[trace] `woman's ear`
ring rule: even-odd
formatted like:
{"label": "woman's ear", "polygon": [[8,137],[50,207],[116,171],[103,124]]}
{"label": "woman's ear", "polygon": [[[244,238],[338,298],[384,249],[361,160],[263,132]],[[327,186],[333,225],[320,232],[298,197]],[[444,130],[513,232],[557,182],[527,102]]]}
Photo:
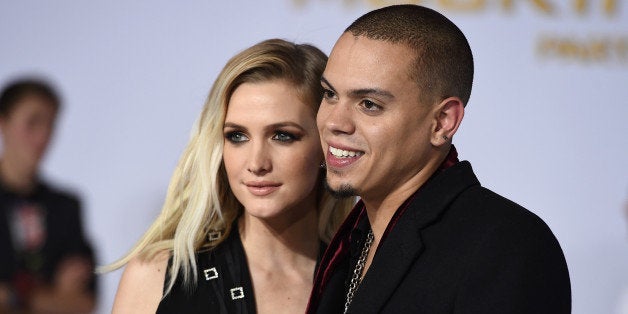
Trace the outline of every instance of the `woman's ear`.
{"label": "woman's ear", "polygon": [[434,146],[439,147],[450,144],[452,138],[456,132],[464,116],[464,103],[457,97],[449,97],[438,104],[435,110],[435,117],[436,121],[435,126],[432,132],[431,142]]}

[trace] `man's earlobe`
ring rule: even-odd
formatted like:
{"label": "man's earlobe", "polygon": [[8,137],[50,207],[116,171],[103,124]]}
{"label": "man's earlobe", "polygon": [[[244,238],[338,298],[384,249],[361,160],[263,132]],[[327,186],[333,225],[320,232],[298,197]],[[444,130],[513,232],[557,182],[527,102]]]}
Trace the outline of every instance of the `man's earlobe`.
{"label": "man's earlobe", "polygon": [[464,116],[464,105],[458,97],[451,97],[442,101],[441,103],[437,105],[436,126],[433,131],[432,140],[432,145],[437,146],[441,146],[446,144],[450,144],[450,142],[457,130]]}

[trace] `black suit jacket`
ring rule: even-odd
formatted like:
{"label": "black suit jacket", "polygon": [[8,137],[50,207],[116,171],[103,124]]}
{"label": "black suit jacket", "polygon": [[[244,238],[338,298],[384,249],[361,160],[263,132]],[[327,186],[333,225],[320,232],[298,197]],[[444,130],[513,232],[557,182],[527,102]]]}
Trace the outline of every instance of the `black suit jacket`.
{"label": "black suit jacket", "polygon": [[[70,194],[56,190],[40,182],[34,192],[30,195],[24,196],[13,193],[0,184],[0,282],[10,282],[18,271],[25,266],[17,256],[19,249],[14,247],[11,231],[9,215],[13,205],[17,202],[27,201],[36,203],[41,206],[45,214],[45,238],[43,246],[37,254],[41,260],[41,266],[37,268],[37,276],[47,282],[52,282],[58,264],[63,258],[76,254],[88,257],[94,263],[93,249],[84,236],[82,224],[80,203],[76,197]],[[95,290],[95,277],[93,277],[91,287]]]}
{"label": "black suit jacket", "polygon": [[[378,249],[371,265],[356,293],[349,309],[349,313],[569,313],[571,309],[571,289],[566,262],[559,244],[549,228],[540,218],[522,207],[480,186],[469,163],[465,161],[448,168],[432,178],[402,206],[407,207]],[[342,313],[349,274],[355,268],[348,255],[341,252],[350,246],[354,258],[361,245],[360,236],[356,236],[356,227],[364,223],[363,205],[358,204],[328,248],[316,278],[307,313]]]}

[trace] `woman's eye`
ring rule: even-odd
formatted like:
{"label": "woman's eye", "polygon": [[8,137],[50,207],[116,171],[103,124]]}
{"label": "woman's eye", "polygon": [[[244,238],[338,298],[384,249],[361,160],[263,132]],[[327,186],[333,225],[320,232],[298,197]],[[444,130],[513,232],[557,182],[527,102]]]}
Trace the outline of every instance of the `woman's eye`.
{"label": "woman's eye", "polygon": [[276,140],[280,142],[284,142],[288,143],[292,142],[298,138],[292,134],[287,132],[279,131],[274,134],[272,138],[274,140]]}
{"label": "woman's eye", "polygon": [[229,142],[236,143],[240,143],[248,140],[248,137],[241,132],[229,132],[225,134],[225,140],[226,138]]}

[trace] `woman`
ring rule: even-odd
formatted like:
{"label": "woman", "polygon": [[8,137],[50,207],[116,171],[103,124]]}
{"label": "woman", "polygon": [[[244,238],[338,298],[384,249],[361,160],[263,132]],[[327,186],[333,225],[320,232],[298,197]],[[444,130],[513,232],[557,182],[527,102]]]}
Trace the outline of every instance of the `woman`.
{"label": "woman", "polygon": [[326,57],[318,48],[275,39],[262,42],[241,52],[229,61],[216,80],[188,145],[174,173],[162,213],[131,252],[110,268],[114,269],[129,262],[121,280],[113,309],[114,313],[279,313],[304,312],[308,300],[316,264],[324,249],[323,240],[328,240],[353,204],[351,199],[336,201],[323,187],[323,155],[316,126],[315,117],[322,93],[319,79],[325,67]]}

